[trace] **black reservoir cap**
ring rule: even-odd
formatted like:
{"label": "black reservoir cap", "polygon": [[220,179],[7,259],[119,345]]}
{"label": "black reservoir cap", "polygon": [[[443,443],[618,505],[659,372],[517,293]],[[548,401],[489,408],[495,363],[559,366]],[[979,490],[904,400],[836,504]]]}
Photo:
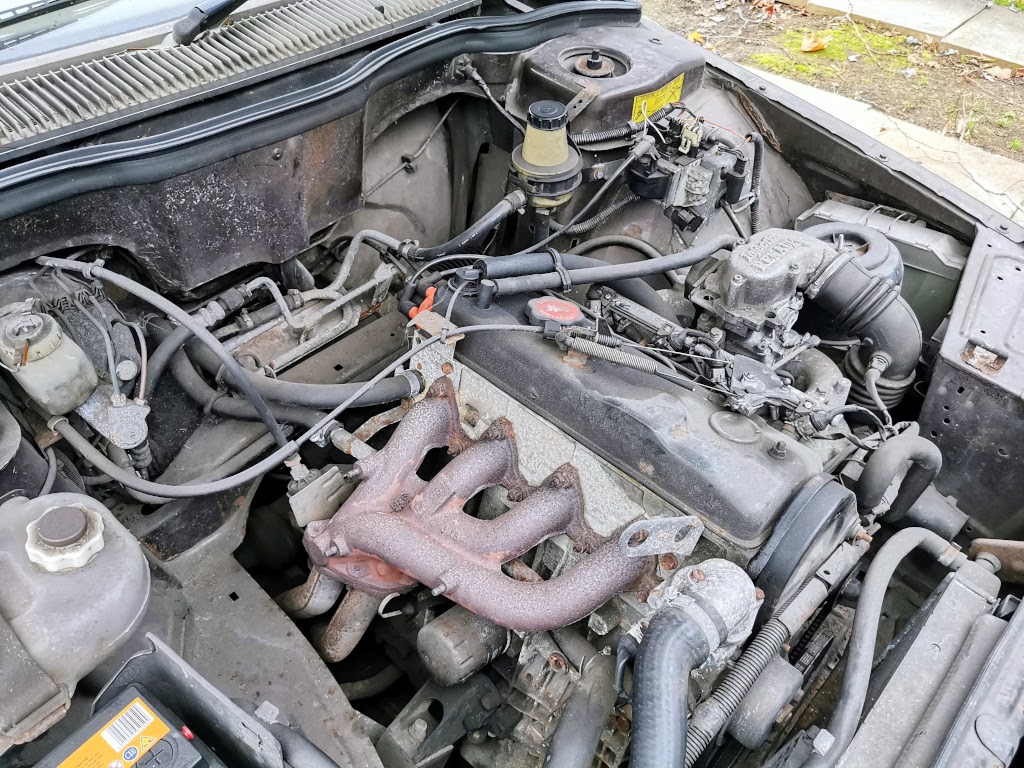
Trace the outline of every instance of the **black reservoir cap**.
{"label": "black reservoir cap", "polygon": [[568,115],[567,108],[559,102],[551,100],[544,100],[532,103],[529,108],[527,118],[529,125],[540,130],[549,131],[557,130],[566,126],[568,122]]}

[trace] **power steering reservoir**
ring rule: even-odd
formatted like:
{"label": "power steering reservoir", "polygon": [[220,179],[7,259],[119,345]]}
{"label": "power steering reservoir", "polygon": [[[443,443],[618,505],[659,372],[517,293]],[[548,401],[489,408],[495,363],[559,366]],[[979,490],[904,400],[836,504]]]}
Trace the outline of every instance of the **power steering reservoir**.
{"label": "power steering reservoir", "polygon": [[531,205],[537,208],[554,208],[566,203],[582,180],[582,160],[578,151],[569,144],[567,135],[568,109],[558,101],[545,100],[532,103],[527,112],[527,125],[523,143],[513,150],[511,162],[513,182],[522,188],[529,196]]}

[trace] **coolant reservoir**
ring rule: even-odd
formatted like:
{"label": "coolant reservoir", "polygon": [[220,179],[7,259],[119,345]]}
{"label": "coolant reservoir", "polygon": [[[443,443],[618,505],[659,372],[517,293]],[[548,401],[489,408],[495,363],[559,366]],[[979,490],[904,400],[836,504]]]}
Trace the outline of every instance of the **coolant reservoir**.
{"label": "coolant reservoir", "polygon": [[14,720],[29,721],[44,703],[34,692],[38,690],[39,672],[29,675],[27,658],[56,686],[72,693],[78,681],[121,647],[141,621],[149,600],[150,570],[138,540],[99,501],[78,493],[57,493],[31,499],[21,496],[0,504],[0,630],[7,628],[7,643],[16,642],[14,650],[6,647],[0,655],[0,681],[16,681],[9,690],[0,689],[0,697],[9,696],[1,710]]}
{"label": "coolant reservoir", "polygon": [[61,415],[71,412],[86,401],[99,384],[94,366],[81,348],[66,335],[53,317],[25,309],[22,305],[13,305],[0,309],[0,360],[30,397],[50,414]]}

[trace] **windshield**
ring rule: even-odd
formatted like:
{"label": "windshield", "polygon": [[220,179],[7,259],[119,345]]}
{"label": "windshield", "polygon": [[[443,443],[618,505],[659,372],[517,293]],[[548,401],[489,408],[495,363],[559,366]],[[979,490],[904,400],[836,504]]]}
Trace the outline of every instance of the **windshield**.
{"label": "windshield", "polygon": [[[185,15],[197,4],[197,0],[52,0],[30,3],[25,0],[0,0],[0,65],[53,53],[75,46],[96,42],[97,56],[109,52],[104,42],[136,31],[153,30],[156,40],[147,40],[144,44],[149,45],[162,39],[169,31],[174,22]],[[239,10],[262,8],[275,4],[262,0],[245,3]],[[140,44],[131,39],[124,41],[128,47]]]}

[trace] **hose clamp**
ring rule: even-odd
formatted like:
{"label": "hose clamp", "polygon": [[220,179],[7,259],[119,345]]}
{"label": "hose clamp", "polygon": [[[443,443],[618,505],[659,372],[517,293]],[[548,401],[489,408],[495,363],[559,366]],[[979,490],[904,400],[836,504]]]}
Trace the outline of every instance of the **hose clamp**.
{"label": "hose clamp", "polygon": [[852,249],[841,253],[821,270],[815,276],[804,292],[807,298],[814,299],[823,287],[834,277],[837,272],[854,258],[856,254]]}
{"label": "hose clamp", "polygon": [[563,264],[561,259],[561,255],[555,248],[548,248],[547,250],[553,261],[553,268],[555,272],[561,280],[562,284],[562,291],[567,292],[571,290],[572,286],[572,282],[567,270]]}

